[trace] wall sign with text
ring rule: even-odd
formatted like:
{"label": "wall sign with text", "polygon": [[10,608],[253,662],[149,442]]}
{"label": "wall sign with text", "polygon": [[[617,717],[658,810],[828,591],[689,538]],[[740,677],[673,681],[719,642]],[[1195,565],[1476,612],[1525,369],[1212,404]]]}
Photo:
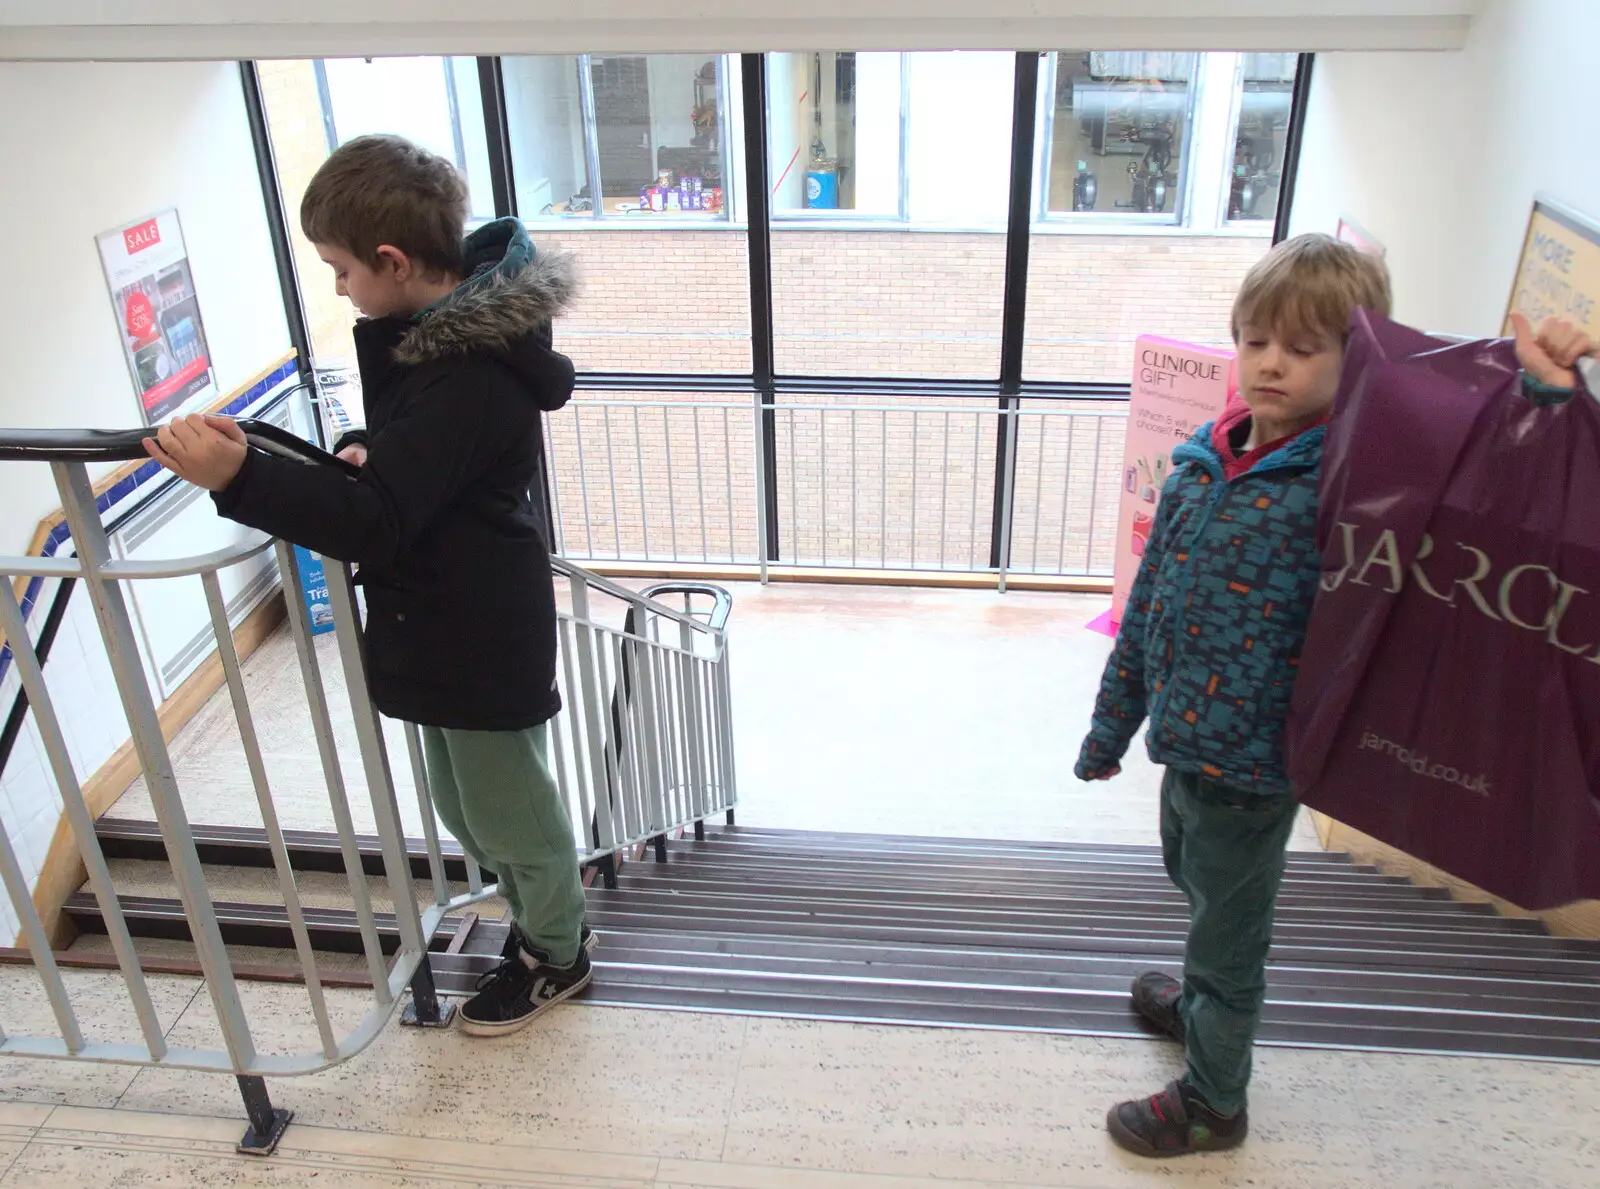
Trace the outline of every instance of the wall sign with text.
{"label": "wall sign with text", "polygon": [[1600,336],[1600,224],[1548,199],[1535,198],[1502,331],[1506,336],[1511,334],[1510,313],[1521,312],[1536,324],[1545,317],[1563,318],[1585,329],[1592,336]]}
{"label": "wall sign with text", "polygon": [[124,350],[146,424],[155,425],[204,405],[216,395],[209,351],[177,211],[170,210],[99,235],[97,241]]}

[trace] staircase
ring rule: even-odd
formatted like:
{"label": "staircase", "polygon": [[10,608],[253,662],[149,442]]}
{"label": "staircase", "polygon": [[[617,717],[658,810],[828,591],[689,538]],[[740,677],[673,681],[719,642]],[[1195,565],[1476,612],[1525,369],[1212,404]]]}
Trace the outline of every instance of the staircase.
{"label": "staircase", "polygon": [[[1128,982],[1143,969],[1180,970],[1186,912],[1155,848],[820,833],[710,826],[703,841],[673,839],[664,861],[628,862],[615,889],[589,888],[589,922],[602,936],[590,1004],[923,1025],[993,1028],[1108,1036],[1145,1035],[1128,1008]],[[1550,938],[1537,921],[1511,919],[1332,854],[1291,852],[1279,906],[1262,1043],[1600,1061],[1600,942]],[[293,980],[297,968],[264,834],[257,829],[196,826],[196,838],[227,943],[240,949],[241,976]],[[169,969],[181,969],[186,929],[155,824],[102,818],[98,832],[135,935]],[[360,941],[338,844],[333,835],[291,831],[287,840],[314,940],[334,977],[361,986]],[[498,958],[508,926],[467,913],[447,918],[433,942],[433,964],[441,993],[463,995]],[[85,891],[67,905],[82,935],[73,953],[90,965],[105,948],[96,901]],[[385,907],[377,839],[364,838],[360,848],[378,911]],[[425,849],[416,839],[409,844],[419,895],[430,895]],[[465,880],[465,860],[447,845],[446,879]],[[397,944],[391,919],[379,918],[389,945]]]}

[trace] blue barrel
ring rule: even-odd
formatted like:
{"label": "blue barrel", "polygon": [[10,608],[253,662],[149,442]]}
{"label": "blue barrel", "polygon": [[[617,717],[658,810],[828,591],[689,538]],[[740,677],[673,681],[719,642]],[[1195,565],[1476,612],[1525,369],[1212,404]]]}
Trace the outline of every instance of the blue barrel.
{"label": "blue barrel", "polygon": [[837,167],[831,163],[817,163],[810,167],[806,175],[806,199],[805,206],[810,209],[837,209],[839,205],[839,191]]}

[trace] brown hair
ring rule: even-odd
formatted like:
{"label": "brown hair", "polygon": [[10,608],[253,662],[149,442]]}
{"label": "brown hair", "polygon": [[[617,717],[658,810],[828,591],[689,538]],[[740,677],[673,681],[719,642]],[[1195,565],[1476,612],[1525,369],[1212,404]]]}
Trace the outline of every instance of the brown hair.
{"label": "brown hair", "polygon": [[1248,273],[1235,300],[1232,315],[1232,334],[1237,343],[1245,323],[1271,328],[1281,333],[1318,333],[1343,341],[1347,335],[1352,311],[1360,306],[1388,318],[1392,301],[1388,270],[1381,260],[1323,233],[1303,234],[1273,247]]}
{"label": "brown hair", "polygon": [[462,176],[450,162],[395,135],[357,137],[337,149],[314,175],[301,202],[301,227],[310,242],[343,248],[371,267],[378,263],[378,246],[391,245],[408,255],[425,274],[443,273],[458,276],[463,272],[462,242],[468,207],[468,191]]}

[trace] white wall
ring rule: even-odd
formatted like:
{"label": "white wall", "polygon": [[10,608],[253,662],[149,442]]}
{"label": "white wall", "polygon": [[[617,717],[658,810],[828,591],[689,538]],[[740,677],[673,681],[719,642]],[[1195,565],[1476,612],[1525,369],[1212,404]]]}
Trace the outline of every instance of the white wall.
{"label": "white wall", "polygon": [[[141,419],[96,246],[97,234],[171,206],[179,210],[219,389],[228,393],[289,349],[289,340],[236,64],[206,64],[0,64],[0,157],[7,178],[0,200],[10,283],[0,287],[0,340],[7,366],[0,392],[0,424],[21,427],[134,427]],[[24,552],[39,520],[60,503],[43,464],[0,464],[0,553]]]}
{"label": "white wall", "polygon": [[[0,395],[0,424],[9,426],[130,428],[141,417],[95,244],[96,234],[171,206],[179,210],[220,392],[231,393],[289,352],[289,341],[236,63],[176,65],[0,64],[0,155],[7,181],[0,198],[0,225],[5,226],[10,283],[0,287],[0,345],[8,366]],[[87,597],[78,591],[47,667],[47,680],[79,780],[97,771],[128,733]],[[139,583],[131,601],[154,698],[166,696],[205,655],[199,635],[206,623],[198,578]],[[60,800],[31,717],[0,783],[0,819],[30,883],[37,876],[57,822]],[[172,490],[139,517],[150,541],[136,546],[138,531],[113,542],[138,556],[191,554],[226,545],[242,531],[218,519],[208,501]],[[25,552],[39,520],[60,504],[45,464],[0,462],[0,554]],[[276,579],[258,562],[226,572],[223,587],[240,619]],[[19,681],[13,664],[0,681],[0,715],[9,710]],[[16,920],[7,903],[0,903],[0,944],[10,944]]]}
{"label": "white wall", "polygon": [[1593,133],[1600,106],[1600,4],[1592,0],[1491,0],[1462,52],[1451,54],[1332,54],[1317,58],[1291,229],[1333,231],[1340,216],[1353,220],[1385,245],[1394,279],[1399,316],[1416,325],[1474,336],[1498,334],[1534,193],[1543,191],[1600,220],[1600,144]]}

